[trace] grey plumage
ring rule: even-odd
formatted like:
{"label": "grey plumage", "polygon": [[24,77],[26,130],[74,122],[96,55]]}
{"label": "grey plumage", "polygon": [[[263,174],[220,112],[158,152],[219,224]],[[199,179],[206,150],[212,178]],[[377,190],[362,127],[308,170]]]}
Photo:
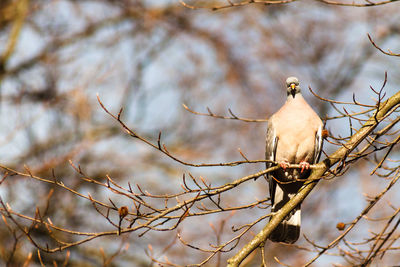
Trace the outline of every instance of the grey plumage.
{"label": "grey plumage", "polygon": [[[266,142],[266,159],[278,162],[282,168],[274,172],[267,175],[272,206],[272,212],[277,212],[296,194],[310,174],[309,165],[316,163],[319,159],[322,149],[322,134],[323,124],[320,118],[302,97],[298,79],[294,77],[290,77],[286,80],[287,92],[287,99],[284,105],[274,114],[269,118]],[[299,205],[285,218],[271,234],[269,238],[275,242],[293,243],[298,240],[300,233],[300,223],[301,211]],[[284,168],[289,164],[300,164],[303,169],[288,169]],[[267,163],[267,168],[271,167],[271,163]]]}

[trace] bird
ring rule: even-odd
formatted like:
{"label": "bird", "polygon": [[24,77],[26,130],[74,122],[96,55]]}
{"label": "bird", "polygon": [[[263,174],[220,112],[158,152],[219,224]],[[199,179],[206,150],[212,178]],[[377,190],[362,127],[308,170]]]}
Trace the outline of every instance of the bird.
{"label": "bird", "polygon": [[[271,211],[273,214],[278,212],[290,199],[294,197],[311,173],[310,164],[314,164],[318,162],[321,154],[323,143],[323,131],[324,125],[320,118],[317,114],[302,96],[299,81],[296,77],[290,77],[286,79],[287,97],[286,101],[282,107],[268,119],[268,124],[266,140],[266,152],[267,168],[273,166],[275,162],[279,164],[281,168],[272,172],[267,174],[267,180],[269,184],[269,190],[272,207]],[[300,203],[271,233],[269,239],[274,242],[281,242],[291,244],[297,241],[300,235],[301,213]],[[299,164],[301,168],[288,168],[289,164]]]}

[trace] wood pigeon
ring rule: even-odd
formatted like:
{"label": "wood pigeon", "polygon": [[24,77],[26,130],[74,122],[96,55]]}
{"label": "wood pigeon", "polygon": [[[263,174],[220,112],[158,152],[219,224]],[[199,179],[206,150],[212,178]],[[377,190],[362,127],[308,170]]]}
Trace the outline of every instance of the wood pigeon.
{"label": "wood pigeon", "polygon": [[[318,162],[322,149],[322,136],[323,124],[320,118],[308,104],[302,96],[298,79],[294,77],[290,77],[286,79],[287,93],[287,99],[285,103],[276,113],[272,115],[268,121],[268,127],[266,141],[266,159],[276,162],[281,166],[281,168],[267,175],[272,206],[272,212],[277,212],[296,194],[310,174],[309,166]],[[270,240],[276,242],[293,243],[298,240],[300,234],[301,214],[300,205],[298,205],[274,230],[269,237]],[[301,169],[288,169],[288,164],[300,164]],[[271,167],[273,163],[267,163],[267,168]]]}

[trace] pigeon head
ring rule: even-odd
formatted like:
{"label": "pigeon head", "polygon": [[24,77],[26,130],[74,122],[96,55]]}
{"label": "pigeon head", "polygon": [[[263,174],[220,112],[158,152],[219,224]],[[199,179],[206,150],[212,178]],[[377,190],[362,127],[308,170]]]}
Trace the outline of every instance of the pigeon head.
{"label": "pigeon head", "polygon": [[286,79],[287,93],[288,97],[290,95],[294,98],[297,93],[300,93],[300,88],[298,79],[295,77],[290,77]]}

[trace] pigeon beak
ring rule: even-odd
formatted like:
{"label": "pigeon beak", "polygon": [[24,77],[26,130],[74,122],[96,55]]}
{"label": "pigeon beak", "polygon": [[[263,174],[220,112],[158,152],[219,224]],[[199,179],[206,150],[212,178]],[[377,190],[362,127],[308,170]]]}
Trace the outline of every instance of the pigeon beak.
{"label": "pigeon beak", "polygon": [[290,92],[293,97],[294,98],[295,98],[296,90],[295,91],[296,85],[293,83],[291,83],[290,86],[291,89]]}

